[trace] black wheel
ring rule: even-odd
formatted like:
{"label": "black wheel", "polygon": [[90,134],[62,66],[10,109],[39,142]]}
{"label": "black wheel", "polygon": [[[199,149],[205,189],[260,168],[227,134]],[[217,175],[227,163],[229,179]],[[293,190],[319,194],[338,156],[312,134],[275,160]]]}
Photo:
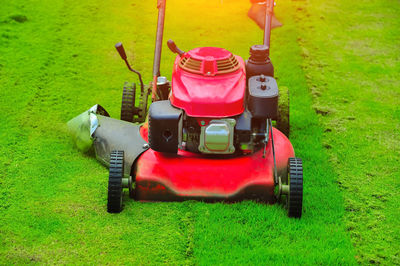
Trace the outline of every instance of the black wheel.
{"label": "black wheel", "polygon": [[[149,94],[151,90],[151,87],[140,89],[140,94],[136,95],[136,87],[135,83],[131,83],[125,82],[123,90],[121,109],[121,120],[137,123],[142,123],[146,120],[147,112],[147,107],[149,98]],[[140,96],[137,105],[135,102],[135,96]]]}
{"label": "black wheel", "polygon": [[124,175],[124,151],[112,151],[110,157],[109,177],[108,190],[108,194],[107,211],[110,213],[117,213],[121,212],[122,208],[122,196],[123,194],[122,179]]}
{"label": "black wheel", "polygon": [[290,130],[290,121],[289,116],[290,118],[290,111],[289,113],[290,108],[289,93],[289,91],[287,87],[281,87],[279,90],[278,112],[278,116],[276,125],[278,130],[279,130],[283,133],[289,138]]}
{"label": "black wheel", "polygon": [[288,169],[288,175],[289,189],[287,199],[288,217],[300,218],[302,214],[303,187],[303,173],[302,160],[299,158],[289,158]]}
{"label": "black wheel", "polygon": [[129,122],[133,122],[134,113],[135,109],[135,95],[136,87],[135,83],[131,83],[125,82],[123,90],[122,100],[121,109],[121,120],[127,121]]}
{"label": "black wheel", "polygon": [[147,113],[147,109],[149,97],[149,94],[151,90],[151,87],[147,87],[149,88],[144,88],[144,90],[140,92],[140,97],[138,106],[134,108],[134,113],[133,122],[142,123],[146,120]]}

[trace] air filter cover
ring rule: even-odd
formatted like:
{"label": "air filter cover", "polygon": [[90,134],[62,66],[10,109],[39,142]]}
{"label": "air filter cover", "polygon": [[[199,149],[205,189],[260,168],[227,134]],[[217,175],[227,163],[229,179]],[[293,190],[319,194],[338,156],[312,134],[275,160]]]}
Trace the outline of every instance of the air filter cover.
{"label": "air filter cover", "polygon": [[274,78],[262,75],[257,75],[259,76],[254,76],[249,79],[249,96],[248,101],[249,105],[249,109],[253,116],[257,118],[266,118],[277,119],[278,109],[278,97],[279,93],[277,83]]}

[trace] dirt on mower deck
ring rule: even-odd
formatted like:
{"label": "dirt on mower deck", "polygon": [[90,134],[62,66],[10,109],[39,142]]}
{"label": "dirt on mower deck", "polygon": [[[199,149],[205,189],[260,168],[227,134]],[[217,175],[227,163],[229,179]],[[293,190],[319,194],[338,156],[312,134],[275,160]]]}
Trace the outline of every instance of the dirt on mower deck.
{"label": "dirt on mower deck", "polygon": [[[73,147],[65,126],[68,120],[96,103],[103,104],[114,118],[119,116],[121,90],[124,81],[135,81],[135,77],[126,71],[113,47],[116,42],[123,41],[133,66],[144,74],[144,80],[151,80],[156,14],[155,1],[101,1],[49,0],[28,2],[17,0],[4,3],[0,9],[0,167],[0,264],[42,263],[143,264],[313,264],[399,263],[399,187],[399,127],[400,123],[399,96],[399,59],[397,46],[399,33],[399,2],[394,0],[349,2],[342,0],[277,1],[276,16],[285,25],[272,33],[272,56],[279,85],[289,87],[291,91],[291,137],[296,153],[304,162],[304,213],[301,220],[290,220],[281,206],[247,202],[232,204],[209,204],[191,201],[180,203],[141,203],[129,201],[126,194],[124,212],[113,216],[106,212],[107,171],[90,156],[82,155]],[[262,31],[246,16],[250,3],[246,1],[186,1],[168,0],[165,39],[173,39],[184,50],[202,46],[220,46],[247,59],[250,45],[262,41]],[[164,45],[161,72],[170,77],[174,56]]]}

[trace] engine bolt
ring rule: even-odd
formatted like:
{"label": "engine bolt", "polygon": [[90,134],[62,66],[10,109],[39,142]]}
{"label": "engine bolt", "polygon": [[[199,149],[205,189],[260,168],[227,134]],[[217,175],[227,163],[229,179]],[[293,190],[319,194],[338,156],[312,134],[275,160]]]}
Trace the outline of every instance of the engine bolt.
{"label": "engine bolt", "polygon": [[267,89],[267,85],[264,83],[262,83],[260,87],[261,90],[266,90]]}

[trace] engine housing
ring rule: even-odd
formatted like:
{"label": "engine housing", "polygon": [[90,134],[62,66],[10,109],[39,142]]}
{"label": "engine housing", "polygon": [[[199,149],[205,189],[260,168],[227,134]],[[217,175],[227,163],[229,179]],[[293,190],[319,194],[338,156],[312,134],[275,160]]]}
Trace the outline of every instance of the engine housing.
{"label": "engine housing", "polygon": [[201,47],[189,51],[178,56],[175,61],[171,85],[171,92],[168,100],[162,100],[151,103],[149,114],[149,146],[155,151],[171,153],[177,153],[178,149],[196,153],[211,154],[246,154],[251,153],[265,146],[266,130],[266,120],[271,119],[276,119],[278,115],[278,89],[276,81],[273,77],[255,74],[246,78],[246,68],[242,58],[234,55],[225,49],[213,47]]}

